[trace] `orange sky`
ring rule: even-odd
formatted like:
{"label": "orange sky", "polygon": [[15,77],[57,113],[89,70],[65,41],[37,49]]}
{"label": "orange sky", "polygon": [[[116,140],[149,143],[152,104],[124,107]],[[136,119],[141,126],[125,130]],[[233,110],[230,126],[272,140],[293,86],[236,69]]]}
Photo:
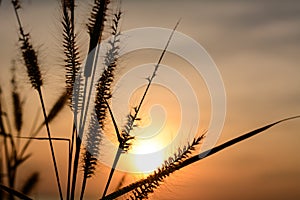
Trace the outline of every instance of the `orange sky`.
{"label": "orange sky", "polygon": [[[172,28],[178,19],[182,19],[178,31],[185,33],[201,44],[208,52],[218,67],[225,85],[227,100],[227,108],[226,119],[223,131],[218,143],[221,143],[245,132],[282,118],[300,114],[300,66],[300,25],[300,6],[298,1],[289,0],[285,1],[244,1],[230,0],[209,2],[192,0],[182,1],[176,0],[150,1],[124,0],[122,6],[124,13],[123,30],[148,26]],[[277,126],[258,136],[190,166],[176,173],[170,177],[152,197],[152,199],[263,199],[300,199],[300,194],[298,188],[300,184],[300,157],[299,153],[300,137],[299,133],[300,127],[298,119]],[[21,13],[26,30],[30,30],[34,44],[38,47],[40,56],[43,60],[43,70],[46,75],[45,82],[45,91],[48,105],[51,105],[63,84],[63,71],[60,66],[62,58],[56,53],[60,50],[59,19],[57,1],[50,1],[24,0],[24,8]],[[9,1],[4,0],[0,8],[0,58],[1,86],[7,89],[9,85],[9,78],[8,74],[11,60],[18,58],[17,47],[17,28],[14,16]],[[56,194],[56,187],[54,183],[54,176],[49,177],[49,171],[53,170],[49,161],[50,153],[45,143],[37,142],[29,148],[34,154],[29,162],[24,165],[24,172],[20,172],[20,182],[26,175],[28,170],[38,170],[41,174],[41,180],[37,189],[34,194],[36,198],[51,198],[51,194]],[[64,113],[55,120],[51,127],[54,134],[58,135],[70,131],[71,114],[67,107]],[[108,169],[101,167],[104,171],[99,173],[88,183],[87,196],[98,197],[102,190],[101,185],[106,178]],[[89,7],[86,1],[81,1],[78,6],[78,25],[81,37],[80,44],[84,52],[85,38],[85,17],[89,12]],[[199,130],[207,130],[209,111],[205,106],[202,110],[203,116]],[[65,144],[59,142],[56,146],[62,155],[58,155],[62,175],[64,172],[63,167]],[[22,87],[26,93],[27,102],[34,102],[37,97],[25,83]],[[34,116],[38,108],[26,107],[24,115]],[[25,121],[27,131],[32,126],[33,119],[29,116]],[[22,81],[28,82],[21,69],[19,77]],[[209,107],[206,93],[202,102]],[[128,182],[138,179],[127,177]],[[64,119],[68,122],[61,123]],[[53,187],[48,186],[53,182]]]}

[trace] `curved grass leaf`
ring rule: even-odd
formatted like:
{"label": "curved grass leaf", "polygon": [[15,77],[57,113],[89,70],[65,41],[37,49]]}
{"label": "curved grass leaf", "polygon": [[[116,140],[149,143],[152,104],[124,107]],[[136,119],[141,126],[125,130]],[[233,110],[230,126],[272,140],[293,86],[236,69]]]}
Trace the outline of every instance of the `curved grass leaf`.
{"label": "curved grass leaf", "polygon": [[250,138],[260,133],[261,133],[274,126],[285,121],[291,120],[293,119],[300,118],[300,114],[299,116],[296,116],[288,118],[283,119],[254,130],[244,134],[231,140],[199,154],[192,157],[190,157],[179,163],[175,165],[173,168],[167,170],[171,170],[166,172],[166,171],[162,170],[158,172],[157,171],[156,177],[157,176],[161,175],[160,179],[157,179],[155,183],[152,183],[151,180],[153,175],[151,175],[146,178],[131,184],[118,190],[118,191],[112,193],[101,199],[109,199],[109,200],[117,198],[123,195],[136,189],[145,184],[148,185],[152,185],[153,184],[158,185],[164,181],[162,180],[170,174],[180,169],[203,159],[234,145],[240,142]]}

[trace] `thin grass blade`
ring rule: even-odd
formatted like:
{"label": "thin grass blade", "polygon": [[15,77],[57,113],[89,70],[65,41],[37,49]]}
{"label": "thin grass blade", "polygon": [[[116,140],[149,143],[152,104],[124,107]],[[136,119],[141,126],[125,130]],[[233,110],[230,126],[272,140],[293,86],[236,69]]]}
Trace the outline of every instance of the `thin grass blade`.
{"label": "thin grass blade", "polygon": [[[153,180],[153,175],[150,175],[146,178],[141,180],[122,188],[117,191],[110,194],[103,198],[101,199],[106,199],[108,200],[115,199],[123,195],[136,189],[145,184],[148,185],[158,185],[162,182],[165,177],[176,171],[193,163],[197,162],[201,160],[217,153],[225,149],[254,136],[265,131],[274,126],[285,121],[300,118],[300,116],[293,116],[295,117],[286,118],[267,125],[244,134],[231,140],[204,152],[199,154],[192,157],[189,157],[182,161],[174,165],[174,167],[166,171],[162,170],[158,172],[154,176],[158,174],[160,178],[158,179]],[[153,189],[151,190],[151,187],[148,192],[153,192],[154,187]],[[139,198],[142,199],[147,197],[142,197],[144,198]]]}

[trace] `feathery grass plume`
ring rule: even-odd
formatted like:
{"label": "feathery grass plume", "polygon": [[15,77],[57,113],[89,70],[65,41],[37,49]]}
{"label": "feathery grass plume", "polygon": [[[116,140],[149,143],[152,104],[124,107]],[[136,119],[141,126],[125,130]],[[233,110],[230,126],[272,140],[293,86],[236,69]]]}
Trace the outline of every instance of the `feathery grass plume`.
{"label": "feathery grass plume", "polygon": [[[81,101],[80,96],[80,80],[77,81],[80,68],[79,54],[78,49],[76,42],[76,38],[74,23],[75,0],[61,0],[62,11],[62,15],[63,37],[63,45],[65,57],[64,62],[65,60],[65,68],[66,72],[65,76],[66,80],[66,94],[69,101],[69,106],[73,109],[74,113],[78,113],[78,109],[81,109],[79,105]],[[69,199],[70,192],[71,174],[71,167],[73,151],[74,147],[75,135],[75,124],[73,126],[71,141],[70,153],[68,157],[68,174],[67,187],[66,198]],[[76,115],[74,115],[73,121],[75,122]]]}
{"label": "feathery grass plume", "polygon": [[66,85],[67,95],[69,96],[70,104],[71,106],[72,104],[72,97],[75,79],[80,67],[80,61],[78,49],[76,42],[76,36],[74,32],[74,23],[72,17],[74,14],[74,1],[72,1],[62,0],[62,8],[63,12],[62,16],[63,36],[63,45],[65,57],[64,62],[65,60],[65,64],[66,76],[65,74],[66,81]]}
{"label": "feathery grass plume", "polygon": [[73,93],[71,101],[71,107],[73,108],[74,118],[75,119],[78,117],[76,116],[83,107],[83,89],[82,84],[83,86],[83,80],[82,75],[83,71],[79,69],[79,70],[76,76],[73,89]]}
{"label": "feathery grass plume", "polygon": [[36,89],[40,88],[42,85],[43,84],[40,69],[38,63],[37,54],[30,43],[29,44],[30,38],[29,34],[24,34],[20,40],[22,44],[21,48],[24,61],[25,64],[27,69],[28,76],[32,85],[33,88]]}
{"label": "feathery grass plume", "polygon": [[[132,192],[131,199],[140,199],[147,198],[149,194],[153,192],[155,188],[157,188],[164,178],[168,176],[174,171],[175,171],[176,166],[184,160],[188,158],[192,152],[193,151],[194,151],[196,146],[200,144],[204,137],[204,134],[194,139],[191,144],[189,143],[181,149],[182,148],[178,148],[178,151],[174,153],[174,156],[165,161],[165,162],[161,168],[159,168],[146,178],[129,185],[103,198],[104,199],[113,199],[118,197],[128,192]],[[119,193],[121,192],[127,189],[128,191],[122,194]]]}
{"label": "feathery grass plume", "polygon": [[20,95],[17,90],[18,90],[18,87],[15,78],[15,61],[13,61],[13,65],[11,70],[12,72],[11,84],[12,86],[12,95],[13,105],[14,117],[14,121],[15,129],[17,130],[18,134],[18,136],[20,136],[20,132],[22,127],[23,121],[22,117],[23,115],[23,111],[22,113],[23,108],[22,107],[22,103],[20,99]]}
{"label": "feathery grass plume", "polygon": [[103,130],[106,117],[107,108],[106,101],[107,103],[112,96],[111,91],[111,86],[114,79],[114,72],[116,68],[119,52],[119,45],[120,41],[119,37],[120,35],[119,24],[121,17],[121,11],[119,10],[113,17],[113,23],[111,27],[112,29],[112,37],[109,43],[110,46],[107,52],[105,57],[104,64],[105,68],[102,74],[97,83],[96,88],[97,93],[96,91],[95,109],[97,116],[101,128]]}
{"label": "feathery grass plume", "polygon": [[[140,196],[144,198],[143,196],[138,193],[144,190],[150,190],[146,193],[154,192],[152,190],[156,188],[163,180],[167,176],[176,171],[193,163],[197,162],[201,160],[217,153],[242,141],[243,141],[252,137],[267,130],[272,127],[280,123],[294,119],[300,118],[300,116],[296,116],[283,119],[256,129],[252,131],[246,133],[220,145],[212,148],[197,155],[191,157],[186,155],[184,159],[174,163],[170,169],[172,172],[161,170],[151,175],[146,178],[131,184],[118,190],[119,191],[114,192],[101,199],[106,199],[108,200],[117,198],[138,188],[139,192],[135,191],[138,197]],[[168,161],[164,166],[169,163]],[[159,173],[160,177],[157,175]]]}
{"label": "feathery grass plume", "polygon": [[[153,80],[156,75],[159,66],[164,56],[172,37],[176,29],[179,24],[179,20],[175,26],[170,35],[163,51],[157,63],[154,68],[154,70],[152,74],[148,79],[148,84],[139,104],[138,107],[134,108],[134,116],[131,112],[127,117],[128,119],[126,124],[120,135],[119,136],[119,131],[117,125],[114,123],[115,130],[117,134],[119,141],[119,146],[109,175],[108,180],[105,187],[102,198],[105,197],[106,194],[108,190],[114,172],[119,160],[122,153],[126,153],[129,149],[131,145],[131,140],[135,139],[134,138],[130,133],[132,129],[136,126],[134,123],[139,120],[138,115],[140,109],[151,85]],[[109,108],[113,122],[115,121],[111,111]],[[119,15],[115,15],[116,19],[120,16]]]}
{"label": "feathery grass plume", "polygon": [[80,199],[83,199],[86,185],[87,179],[93,176],[94,175],[97,163],[97,159],[99,155],[100,148],[100,144],[102,139],[102,135],[101,128],[98,121],[97,116],[94,111],[94,113],[92,113],[88,131],[86,137],[86,143],[84,151],[82,160],[82,164],[83,172],[84,172],[82,185]]}
{"label": "feathery grass plume", "polygon": [[34,188],[37,184],[39,180],[39,173],[37,172],[33,172],[24,183],[20,190],[22,193],[27,195],[31,193]]}
{"label": "feathery grass plume", "polygon": [[[121,16],[121,11],[119,10],[114,16],[113,20],[112,31],[112,38],[109,42],[110,47],[106,54],[104,62],[105,68],[101,76],[98,81],[96,86],[95,109],[95,113],[97,120],[97,125],[99,126],[99,130],[103,130],[107,116],[108,102],[112,96],[111,91],[111,86],[114,79],[114,71],[117,65],[117,61],[119,52],[119,38],[120,34],[119,27],[119,23]],[[88,163],[91,162],[87,159],[94,159],[90,156],[86,155],[84,161]],[[85,153],[91,153],[90,151]],[[85,180],[86,175],[84,175]]]}
{"label": "feathery grass plume", "polygon": [[[97,162],[97,158],[92,154],[85,148],[85,152],[83,154],[83,160],[84,166],[83,164],[84,180],[85,183],[87,178],[91,178],[94,174],[96,169]],[[84,188],[83,191],[80,199],[82,199],[83,198]],[[85,184],[86,183],[82,184],[85,185]]]}
{"label": "feathery grass plume", "polygon": [[27,69],[27,73],[32,86],[38,93],[43,113],[48,136],[51,153],[53,163],[54,167],[57,185],[59,192],[60,199],[63,199],[62,192],[56,159],[54,149],[51,138],[50,128],[48,123],[46,110],[42,93],[41,87],[43,83],[41,74],[38,62],[38,59],[37,54],[30,42],[30,37],[29,33],[25,34],[22,26],[18,11],[21,8],[20,3],[18,0],[12,0],[12,4],[14,8],[15,13],[19,27],[20,35],[19,39],[21,43],[20,49],[21,49],[23,60],[25,65]]}
{"label": "feathery grass plume", "polygon": [[[97,117],[95,113],[94,112],[91,116],[88,133],[86,136],[86,146],[85,144],[86,151],[87,151],[92,155],[97,158],[99,155],[99,150],[102,138],[102,131],[97,119]],[[86,174],[90,175],[94,174],[94,171],[92,171],[86,170],[89,172]]]}
{"label": "feathery grass plume", "polygon": [[[95,57],[99,52],[99,46],[97,47],[98,42],[101,41],[102,36],[106,19],[107,6],[111,2],[108,0],[94,0],[94,5],[91,12],[91,17],[89,18],[89,22],[87,26],[90,38],[88,54],[87,62],[84,69],[84,77],[85,81],[84,88],[82,94],[82,106],[83,104],[79,125],[79,132],[76,138],[76,145],[73,166],[72,184],[71,189],[71,196],[70,194],[71,199],[74,199],[77,175],[78,165],[80,153],[81,145],[82,142],[81,139],[83,131],[83,127],[84,127],[87,114],[88,108],[84,108],[85,105],[89,105],[90,97],[92,88],[94,85],[94,80],[95,72],[96,68],[93,62]],[[91,82],[90,87],[88,90],[87,85],[89,79]],[[77,95],[80,96],[81,94]]]}
{"label": "feathery grass plume", "polygon": [[84,176],[83,180],[82,185],[80,196],[80,200],[82,200],[83,199],[86,186],[87,180],[89,178],[93,175],[96,168],[97,163],[97,159],[87,150],[85,149],[84,153],[83,154],[83,161],[84,165],[83,168]]}
{"label": "feathery grass plume", "polygon": [[88,31],[90,36],[90,41],[89,52],[90,52],[97,46],[98,42],[99,40],[100,42],[103,33],[104,27],[104,23],[106,20],[106,15],[108,7],[108,5],[110,2],[110,0],[94,0],[94,5],[92,9],[91,15],[89,19],[88,27]]}
{"label": "feathery grass plume", "polygon": [[62,0],[63,3],[67,9],[71,12],[73,12],[75,7],[75,1],[73,0]]}
{"label": "feathery grass plume", "polygon": [[21,44],[20,48],[24,62],[25,65],[27,69],[27,73],[32,86],[35,90],[41,87],[43,83],[41,74],[38,62],[37,53],[30,42],[30,34],[28,33],[24,33],[24,32],[18,13],[18,11],[21,7],[20,2],[17,0],[12,0],[12,3],[14,7],[15,12],[19,26],[20,37],[19,40]]}
{"label": "feathery grass plume", "polygon": [[127,115],[127,122],[124,127],[121,134],[124,139],[122,142],[123,151],[126,152],[131,148],[129,147],[133,144],[131,142],[135,137],[131,135],[131,131],[132,131],[135,126],[136,128],[135,122],[140,120],[141,119],[137,117],[138,111],[136,106],[134,109],[134,113],[136,114],[129,113],[131,114]]}
{"label": "feathery grass plume", "polygon": [[107,191],[115,169],[122,152],[123,152],[127,145],[128,138],[125,138],[120,135],[119,130],[111,109],[108,102],[111,98],[112,94],[111,93],[111,87],[114,77],[114,71],[117,65],[118,58],[119,52],[120,47],[119,46],[120,41],[119,37],[121,33],[120,30],[120,22],[122,14],[121,10],[119,8],[113,16],[111,28],[112,32],[112,37],[109,42],[110,47],[106,54],[104,63],[106,67],[102,74],[102,75],[98,81],[97,88],[96,101],[96,105],[95,107],[100,126],[103,130],[107,112],[108,109],[112,119],[117,137],[118,138],[119,146],[117,153],[115,157],[114,162],[109,175],[103,194],[104,197]]}
{"label": "feathery grass plume", "polygon": [[[97,64],[100,45],[97,46],[98,42],[100,42],[102,37],[105,24],[108,6],[110,2],[109,0],[95,0],[94,5],[91,12],[91,17],[89,18],[89,22],[87,26],[90,38],[89,48],[88,53],[88,57],[87,57],[84,69],[84,78],[85,80],[83,86],[84,88],[82,93],[83,97],[82,96],[83,102],[82,101],[83,109],[81,113],[79,127],[79,136],[82,137],[83,131],[85,124],[88,110],[88,106],[90,101],[91,93],[94,85],[94,81],[96,69]],[[79,152],[76,152],[76,163],[78,160]],[[90,80],[90,85],[89,88],[86,87]],[[77,145],[80,147],[81,142]]]}
{"label": "feathery grass plume", "polygon": [[204,135],[199,136],[201,137],[194,138],[193,142],[190,145],[188,142],[188,145],[183,147],[183,149],[179,148],[178,148],[177,152],[174,153],[173,157],[169,157],[169,159],[165,161],[162,167],[157,169],[152,175],[148,176],[146,180],[142,182],[141,182],[139,186],[132,191],[132,195],[129,197],[132,199],[140,200],[141,199],[147,199],[149,194],[154,192],[155,189],[159,187],[160,183],[168,176],[176,170],[176,166],[183,162],[183,160],[189,158],[192,153],[192,151],[194,151],[196,146],[200,144],[204,137]]}
{"label": "feathery grass plume", "polygon": [[18,132],[18,135],[20,135],[20,133],[22,125],[23,120],[22,119],[22,104],[21,102],[19,93],[15,91],[13,91],[12,94],[13,103],[14,115],[14,119],[15,119],[14,121],[15,127]]}

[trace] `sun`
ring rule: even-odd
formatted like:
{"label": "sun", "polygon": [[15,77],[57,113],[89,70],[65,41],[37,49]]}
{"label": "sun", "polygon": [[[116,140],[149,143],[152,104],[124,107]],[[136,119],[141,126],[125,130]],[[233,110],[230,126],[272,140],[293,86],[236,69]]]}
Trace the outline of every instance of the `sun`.
{"label": "sun", "polygon": [[159,141],[151,139],[147,140],[141,140],[136,142],[136,144],[132,150],[132,151],[135,155],[134,154],[133,161],[134,167],[137,171],[138,173],[147,174],[151,173],[152,172],[156,169],[161,166],[164,160],[164,154],[163,150],[162,145]]}

